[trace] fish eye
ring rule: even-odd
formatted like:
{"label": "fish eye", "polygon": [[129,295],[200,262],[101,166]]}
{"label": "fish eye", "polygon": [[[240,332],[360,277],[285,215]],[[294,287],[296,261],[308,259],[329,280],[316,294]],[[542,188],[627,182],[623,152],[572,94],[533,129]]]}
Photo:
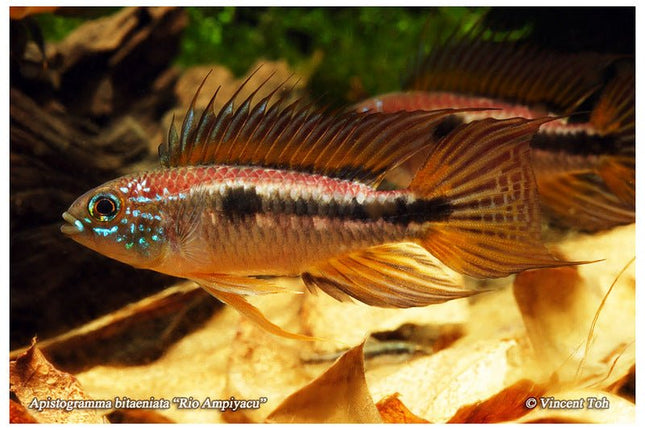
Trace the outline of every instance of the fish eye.
{"label": "fish eye", "polygon": [[99,221],[106,222],[111,221],[116,216],[120,209],[120,201],[115,195],[102,193],[94,196],[90,201],[88,205],[88,211],[92,217]]}

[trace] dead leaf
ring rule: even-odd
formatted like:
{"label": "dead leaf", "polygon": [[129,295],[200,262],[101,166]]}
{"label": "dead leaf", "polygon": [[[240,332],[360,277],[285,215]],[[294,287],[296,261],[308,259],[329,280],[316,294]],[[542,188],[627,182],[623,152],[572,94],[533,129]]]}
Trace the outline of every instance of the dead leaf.
{"label": "dead leaf", "polygon": [[[201,402],[208,397],[212,399],[222,399],[226,382],[226,375],[228,362],[237,327],[239,316],[234,309],[223,307],[208,320],[201,329],[187,335],[167,349],[161,357],[153,362],[144,365],[128,366],[97,366],[76,375],[87,391],[97,398],[110,398],[126,396],[132,399],[147,399],[152,396],[170,401],[175,397],[192,397]],[[192,408],[178,409],[174,402],[169,409],[156,411],[173,421],[180,423],[223,423],[220,411],[206,408]]]}
{"label": "dead leaf", "polygon": [[[171,345],[188,332],[197,328],[207,319],[220,304],[194,282],[184,282],[137,301],[63,334],[39,342],[38,347],[58,368],[75,374],[98,364],[110,364],[127,365],[148,363],[158,357]],[[28,348],[11,351],[10,358],[14,359],[23,354]]]}
{"label": "dead leaf", "polygon": [[[528,271],[517,275],[514,285],[514,294],[522,315],[536,357],[546,376],[554,372],[563,386],[574,386],[597,384],[601,387],[607,387],[626,375],[635,361],[635,310],[634,265],[627,265],[633,257],[634,233],[633,225],[617,228],[607,233],[581,237],[564,242],[559,248],[568,260],[584,260],[605,259],[599,262],[578,266]],[[616,285],[608,292],[614,281]]]}
{"label": "dead leaf", "polygon": [[495,280],[495,290],[480,294],[469,299],[468,319],[465,325],[465,336],[457,340],[457,345],[485,340],[499,340],[512,338],[519,339],[526,337],[526,329],[512,292],[512,280],[506,278]]}
{"label": "dead leaf", "polygon": [[430,422],[413,414],[398,398],[399,394],[395,393],[379,401],[376,406],[384,422],[389,423],[428,423]]}
{"label": "dead leaf", "polygon": [[468,317],[468,300],[454,300],[441,304],[426,307],[402,309],[390,309],[374,307],[357,302],[340,302],[325,294],[305,294],[301,312],[303,328],[313,336],[331,340],[323,342],[314,342],[314,350],[319,353],[327,353],[334,352],[349,345],[356,345],[372,333],[396,330],[406,324],[413,324],[417,326],[437,326],[459,324],[464,323]]}
{"label": "dead leaf", "polygon": [[515,298],[520,309],[532,344],[545,369],[549,373],[557,369],[558,373],[568,380],[573,378],[573,372],[582,356],[584,343],[589,328],[590,316],[593,310],[584,296],[586,286],[574,266],[523,272],[517,275],[514,285]]}
{"label": "dead leaf", "polygon": [[29,412],[24,406],[17,402],[12,399],[9,399],[9,422],[12,423],[39,423]]}
{"label": "dead leaf", "polygon": [[[260,422],[291,393],[309,382],[315,377],[321,366],[310,365],[304,366],[301,360],[301,354],[311,348],[311,342],[296,341],[282,338],[272,335],[244,317],[239,316],[235,326],[238,332],[232,342],[227,368],[225,372],[226,380],[224,398],[234,397],[240,399],[264,397],[266,401],[257,409],[248,409],[228,410],[223,412],[223,418],[228,422]],[[303,295],[283,294],[260,296],[250,298],[268,319],[288,331],[297,333],[301,331],[299,326],[298,311]],[[327,362],[322,369],[329,367]]]}
{"label": "dead leaf", "polygon": [[[22,405],[27,407],[31,416],[41,423],[107,423],[103,415],[104,411],[100,409],[82,407],[83,401],[92,401],[91,397],[86,394],[78,381],[74,376],[56,369],[49,363],[34,343],[28,350],[14,361],[10,361],[10,389],[20,401]],[[57,405],[53,407],[43,406],[41,402],[49,403],[53,402]],[[80,405],[75,405],[74,401],[79,401]]]}
{"label": "dead leaf", "polygon": [[[424,357],[408,362],[387,376],[370,372],[366,375],[372,396],[376,398],[382,398],[396,392],[400,393],[400,398],[413,414],[433,422],[446,422],[463,406],[484,400],[504,389],[508,385],[507,375],[513,364],[509,358],[511,350],[518,344],[515,340],[494,340],[453,346],[428,357]],[[378,377],[372,380],[372,374]]]}
{"label": "dead leaf", "polygon": [[378,423],[382,422],[379,412],[374,403],[367,387],[364,374],[363,347],[362,343],[347,352],[334,363],[330,368],[317,378],[288,397],[267,417],[267,421],[277,423]]}
{"label": "dead leaf", "polygon": [[543,394],[545,390],[544,385],[538,384],[527,379],[523,379],[508,387],[486,400],[462,407],[448,422],[451,423],[493,423],[513,420],[525,415],[531,410],[526,407],[526,400],[531,397],[537,397]]}

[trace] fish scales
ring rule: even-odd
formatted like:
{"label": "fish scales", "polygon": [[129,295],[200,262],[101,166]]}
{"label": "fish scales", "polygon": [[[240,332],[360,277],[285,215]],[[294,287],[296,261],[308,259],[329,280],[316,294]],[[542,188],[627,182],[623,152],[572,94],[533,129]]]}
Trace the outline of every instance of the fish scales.
{"label": "fish scales", "polygon": [[[285,106],[283,95],[268,109],[275,90],[255,104],[251,100],[257,89],[235,108],[237,92],[219,113],[212,112],[213,98],[201,116],[195,114],[193,101],[179,133],[172,125],[167,141],[159,147],[161,169],[128,175],[108,182],[80,196],[65,213],[61,231],[87,247],[124,263],[196,281],[207,291],[273,334],[298,339],[312,339],[285,331],[269,321],[243,296],[282,292],[287,289],[274,281],[274,276],[299,276],[309,291],[318,289],[339,300],[355,299],[370,305],[402,308],[440,303],[478,293],[464,284],[461,274],[479,278],[500,277],[528,269],[574,264],[555,259],[541,241],[536,182],[531,169],[529,142],[539,127],[552,119],[485,119],[452,127],[457,110],[445,109],[427,112],[365,113],[327,112],[297,102]],[[407,187],[388,191],[378,189],[379,183],[393,169],[419,153],[427,153],[427,160]]]}
{"label": "fish scales", "polygon": [[[160,259],[158,268],[178,277],[215,270],[231,274],[296,275],[313,263],[355,250],[386,242],[394,242],[419,237],[423,223],[445,219],[450,213],[450,205],[441,199],[423,200],[406,191],[377,191],[363,184],[311,174],[250,167],[200,166],[153,171],[136,178],[126,178],[124,187],[132,191],[131,201],[156,201],[161,209],[160,227],[185,259],[180,264],[174,256],[171,263]],[[179,238],[186,231],[191,231],[190,237]],[[172,267],[181,267],[181,272],[173,271]],[[191,258],[197,254],[205,254],[198,259]],[[145,225],[147,218],[136,222]]]}

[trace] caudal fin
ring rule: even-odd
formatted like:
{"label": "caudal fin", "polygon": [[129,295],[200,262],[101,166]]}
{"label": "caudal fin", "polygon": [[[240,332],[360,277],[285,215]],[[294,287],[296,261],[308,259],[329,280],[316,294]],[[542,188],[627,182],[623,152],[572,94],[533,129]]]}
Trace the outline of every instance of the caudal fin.
{"label": "caudal fin", "polygon": [[528,120],[519,118],[504,120],[485,119],[460,126],[433,148],[426,163],[408,187],[419,197],[426,199],[441,198],[449,202],[450,214],[445,220],[430,223],[420,243],[444,263],[456,271],[477,278],[503,277],[527,269],[573,264],[554,259],[540,239],[540,219],[537,187],[531,166],[529,142],[539,126],[551,119]]}

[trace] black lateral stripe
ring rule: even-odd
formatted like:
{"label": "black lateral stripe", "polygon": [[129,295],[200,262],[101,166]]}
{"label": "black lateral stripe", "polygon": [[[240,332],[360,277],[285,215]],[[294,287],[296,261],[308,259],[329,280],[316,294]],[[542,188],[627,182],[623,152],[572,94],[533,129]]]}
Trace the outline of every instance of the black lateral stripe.
{"label": "black lateral stripe", "polygon": [[248,188],[239,187],[235,188],[230,188],[222,198],[222,208],[224,215],[228,218],[246,217],[258,213],[262,211],[262,199],[253,188]]}
{"label": "black lateral stripe", "polygon": [[540,130],[534,137],[531,143],[531,147],[538,149],[549,151],[565,152],[574,155],[612,155],[622,153],[627,145],[622,144],[619,140],[609,136],[590,135],[584,132],[569,134],[564,134],[542,131]]}
{"label": "black lateral stripe", "polygon": [[391,205],[387,206],[383,217],[386,221],[398,224],[420,223],[445,220],[452,212],[452,206],[447,199],[440,197],[429,199],[418,199],[410,203],[400,196]]}
{"label": "black lateral stripe", "polygon": [[[363,204],[359,203],[355,198],[347,202],[340,202],[332,200],[327,203],[310,199],[298,198],[294,200],[290,198],[283,199],[274,197],[264,205],[267,213],[278,215],[315,216],[333,219],[372,222],[383,220],[389,223],[400,225],[407,225],[411,223],[421,223],[444,220],[452,214],[452,205],[445,198],[417,199],[410,203],[403,197],[398,197],[392,200],[381,203],[375,201]],[[237,187],[229,189],[222,198],[222,212],[229,219],[245,218],[256,214],[263,213],[263,198],[252,188]]]}

